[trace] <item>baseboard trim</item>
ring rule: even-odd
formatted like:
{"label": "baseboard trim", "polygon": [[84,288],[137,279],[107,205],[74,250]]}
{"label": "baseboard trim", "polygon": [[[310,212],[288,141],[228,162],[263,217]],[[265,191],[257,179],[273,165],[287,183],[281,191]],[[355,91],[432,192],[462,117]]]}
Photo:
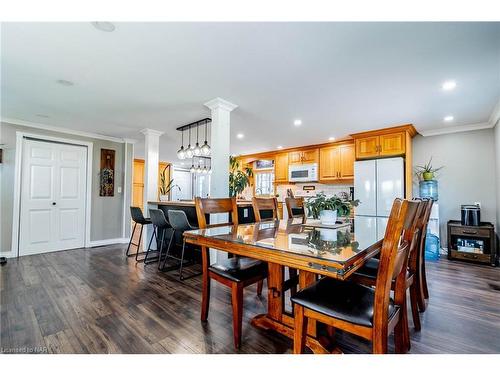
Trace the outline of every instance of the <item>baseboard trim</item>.
{"label": "baseboard trim", "polygon": [[128,243],[130,239],[128,238],[115,238],[113,239],[100,240],[94,241],[90,241],[88,248],[89,247],[94,247],[110,245],[115,244],[121,244]]}

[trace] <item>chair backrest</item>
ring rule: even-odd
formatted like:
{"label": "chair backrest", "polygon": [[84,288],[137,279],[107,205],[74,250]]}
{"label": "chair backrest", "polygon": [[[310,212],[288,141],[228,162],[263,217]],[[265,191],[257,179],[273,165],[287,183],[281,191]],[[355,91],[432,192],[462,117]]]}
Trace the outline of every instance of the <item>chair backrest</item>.
{"label": "chair backrest", "polygon": [[[252,203],[253,209],[256,222],[260,222],[266,220],[274,220],[278,218],[278,203],[276,198],[262,198],[252,197]],[[263,219],[262,220],[261,211],[272,211],[272,217]]]}
{"label": "chair backrest", "polygon": [[131,216],[132,220],[137,223],[142,224],[146,221],[143,215],[142,211],[140,207],[131,206],[130,208]]}
{"label": "chair backrest", "polygon": [[190,224],[188,220],[187,216],[185,212],[181,210],[170,210],[167,212],[168,216],[168,220],[173,229],[179,231],[183,232],[187,230],[195,229]]}
{"label": "chair backrest", "polygon": [[291,218],[297,217],[302,219],[305,220],[304,198],[300,197],[302,198],[285,198],[285,201],[287,209],[288,217]]}
{"label": "chair backrest", "polygon": [[[411,274],[415,274],[417,272],[418,262],[419,258],[423,255],[425,244],[425,233],[430,214],[431,208],[434,200],[426,198],[415,198],[421,202],[419,209],[416,215],[415,227],[412,229],[416,237],[412,242],[410,250],[409,260],[408,264],[409,270]],[[405,235],[405,239],[407,239],[413,234],[411,233]]]}
{"label": "chair backrest", "polygon": [[397,198],[394,202],[391,211],[382,245],[379,263],[375,292],[374,317],[373,324],[382,327],[386,326],[388,321],[388,309],[392,282],[395,277],[401,273],[406,271],[405,267],[408,257],[410,243],[402,238],[403,230],[408,230],[414,222],[414,218],[420,202],[404,200]]}
{"label": "chair backrest", "polygon": [[[195,202],[199,228],[208,228],[218,226],[228,225],[229,224],[238,225],[238,214],[237,209],[236,198],[204,198],[196,197]],[[228,213],[230,217],[230,222],[224,223],[211,224],[207,224],[206,215],[211,214],[220,214],[222,213]]]}
{"label": "chair backrest", "polygon": [[169,226],[169,224],[165,217],[164,213],[162,210],[158,209],[149,209],[150,216],[152,224],[155,226],[159,228],[164,228]]}

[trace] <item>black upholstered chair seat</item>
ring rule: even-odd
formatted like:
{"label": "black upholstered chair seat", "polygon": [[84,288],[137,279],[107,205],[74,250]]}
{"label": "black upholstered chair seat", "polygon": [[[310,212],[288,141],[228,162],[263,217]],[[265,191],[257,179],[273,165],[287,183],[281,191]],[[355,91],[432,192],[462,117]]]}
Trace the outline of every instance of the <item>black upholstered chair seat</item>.
{"label": "black upholstered chair seat", "polygon": [[267,264],[264,262],[250,258],[244,257],[234,257],[212,264],[209,268],[209,270],[223,277],[236,282],[240,282],[251,279],[259,275],[267,275]]}
{"label": "black upholstered chair seat", "polygon": [[[340,281],[325,277],[314,284],[298,292],[292,299],[293,302],[306,308],[331,317],[356,324],[368,327],[373,327],[373,320],[375,293],[375,289],[351,282],[347,281]],[[391,297],[389,304],[389,320],[399,307],[395,305]]]}
{"label": "black upholstered chair seat", "polygon": [[377,278],[378,269],[379,265],[379,260],[375,258],[370,258],[362,267],[355,272],[355,275],[358,275],[375,279]]}

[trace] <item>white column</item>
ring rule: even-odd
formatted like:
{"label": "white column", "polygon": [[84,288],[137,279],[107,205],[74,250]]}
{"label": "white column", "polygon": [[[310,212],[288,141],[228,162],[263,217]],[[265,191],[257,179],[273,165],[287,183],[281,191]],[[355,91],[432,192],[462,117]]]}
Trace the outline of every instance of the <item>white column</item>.
{"label": "white column", "polygon": [[[229,197],[229,168],[230,146],[230,113],[238,106],[220,98],[215,98],[204,104],[211,110],[211,140],[210,138],[212,171],[210,190],[211,197],[218,198]],[[211,260],[227,258],[227,253],[218,251],[211,249]],[[210,223],[227,222],[227,215],[211,215],[210,219]]]}
{"label": "white column", "polygon": [[[145,137],[145,141],[144,156],[145,160],[144,167],[144,192],[143,205],[144,203],[143,211],[145,216],[149,216],[148,209],[148,201],[158,201],[158,177],[159,155],[159,139],[163,132],[147,128],[140,131]],[[146,237],[147,241],[143,241],[143,248],[147,247],[150,237],[152,234],[152,228],[148,228],[148,233]],[[152,246],[157,244],[152,243]]]}

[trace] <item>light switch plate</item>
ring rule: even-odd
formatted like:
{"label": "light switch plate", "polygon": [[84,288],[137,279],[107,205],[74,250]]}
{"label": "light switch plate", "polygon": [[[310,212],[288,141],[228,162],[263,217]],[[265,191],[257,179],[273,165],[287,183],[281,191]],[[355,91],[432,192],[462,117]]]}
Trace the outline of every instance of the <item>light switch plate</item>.
{"label": "light switch plate", "polygon": [[122,191],[122,187],[120,186],[117,187],[117,191],[120,195]]}

